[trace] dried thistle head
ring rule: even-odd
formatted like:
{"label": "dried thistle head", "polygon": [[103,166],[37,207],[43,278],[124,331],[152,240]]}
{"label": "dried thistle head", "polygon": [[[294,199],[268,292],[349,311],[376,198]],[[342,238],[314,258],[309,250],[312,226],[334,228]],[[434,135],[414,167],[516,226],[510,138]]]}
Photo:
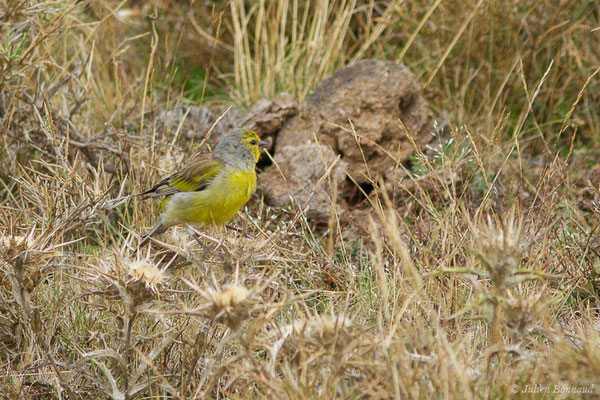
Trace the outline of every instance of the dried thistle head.
{"label": "dried thistle head", "polygon": [[313,339],[317,339],[323,344],[335,341],[339,341],[340,336],[344,339],[350,337],[352,325],[352,321],[344,314],[340,314],[338,315],[329,315],[323,316],[319,315],[311,320],[308,326],[309,330],[307,332]]}
{"label": "dried thistle head", "polygon": [[514,296],[510,291],[504,304],[503,302],[506,316],[506,325],[510,332],[513,341],[517,342],[523,339],[538,327],[537,322],[540,310],[544,305],[541,299],[541,292],[534,296],[530,297]]}
{"label": "dried thistle head", "polygon": [[280,352],[286,358],[298,361],[297,356],[300,351],[308,353],[316,353],[325,349],[343,350],[357,335],[353,330],[353,322],[344,314],[337,315],[328,315],[324,316],[318,315],[307,320],[299,320],[285,326],[276,328],[269,336],[266,341],[266,346],[270,352],[274,362]]}
{"label": "dried thistle head", "polygon": [[200,293],[208,301],[204,315],[209,318],[234,329],[236,328],[251,315],[256,300],[253,292],[250,291],[244,287],[237,285],[229,285],[219,289],[211,288]]}
{"label": "dried thistle head", "polygon": [[493,219],[489,215],[486,224],[479,228],[471,226],[477,256],[479,257],[489,274],[492,282],[496,288],[503,289],[511,285],[509,278],[516,273],[523,255],[523,250],[525,245],[522,241],[522,232],[523,220],[515,218],[514,209],[504,218],[497,218]]}
{"label": "dried thistle head", "polygon": [[61,254],[60,249],[65,243],[59,243],[55,245],[49,245],[45,239],[39,236],[35,237],[36,229],[31,229],[26,236],[14,235],[0,235],[0,251],[1,251],[11,257],[21,256],[24,262],[36,262]]}
{"label": "dried thistle head", "polygon": [[30,291],[45,280],[41,277],[50,271],[50,259],[61,254],[60,248],[66,243],[60,243],[52,245],[48,243],[48,238],[41,235],[35,236],[36,231],[33,227],[25,236],[15,235],[0,235],[0,258],[7,262],[0,269],[9,268],[17,279],[20,286],[27,291]]}
{"label": "dried thistle head", "polygon": [[89,272],[92,278],[89,282],[97,282],[101,287],[104,294],[113,296],[118,295],[127,305],[136,306],[156,299],[156,295],[160,295],[159,290],[165,286],[167,279],[166,269],[168,265],[161,268],[148,257],[142,258],[132,258],[129,250],[133,235],[125,241],[121,248],[114,248],[106,250],[90,266]]}
{"label": "dried thistle head", "polygon": [[430,330],[425,325],[424,321],[421,320],[417,320],[414,329],[406,329],[403,334],[403,340],[405,348],[412,353],[422,355],[430,355],[435,347],[435,339]]}
{"label": "dried thistle head", "polygon": [[14,249],[20,249],[22,250],[33,247],[33,243],[34,243],[33,239],[31,235],[26,236],[10,235],[2,235],[0,238],[0,248],[7,250]]}
{"label": "dried thistle head", "polygon": [[[26,261],[27,252],[33,249],[35,245],[33,237],[32,238],[33,231],[31,231],[29,235],[25,236],[11,235],[4,235],[0,236],[0,255],[7,260],[21,256],[22,261]],[[25,263],[10,263],[16,265],[22,265]]]}
{"label": "dried thistle head", "polygon": [[127,273],[132,279],[127,282],[138,281],[144,284],[144,286],[156,294],[158,294],[158,288],[164,284],[165,276],[164,269],[159,269],[158,266],[146,259],[140,259],[124,263],[127,269]]}

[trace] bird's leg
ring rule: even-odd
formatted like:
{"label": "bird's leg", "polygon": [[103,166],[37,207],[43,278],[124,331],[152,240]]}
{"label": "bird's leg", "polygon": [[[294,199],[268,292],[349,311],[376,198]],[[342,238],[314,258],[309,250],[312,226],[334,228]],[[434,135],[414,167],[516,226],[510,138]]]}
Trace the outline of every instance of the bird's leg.
{"label": "bird's leg", "polygon": [[225,225],[225,228],[230,229],[242,235],[246,238],[251,238],[253,237],[248,234],[242,229],[238,227],[233,226],[228,224]]}
{"label": "bird's leg", "polygon": [[239,233],[242,233],[243,235],[243,231],[242,229],[229,224],[227,224],[226,223],[225,228],[233,230]]}
{"label": "bird's leg", "polygon": [[[221,226],[217,226],[216,228],[219,233],[220,234],[216,237],[221,236],[221,238],[217,244],[214,250],[215,252],[224,245],[226,238],[226,229],[222,229],[222,227]],[[224,248],[228,251],[227,247],[225,245]],[[223,226],[226,228],[229,226],[227,225]]]}
{"label": "bird's leg", "polygon": [[206,245],[205,245],[201,239],[201,237],[194,231],[192,231],[192,236],[196,241],[203,249],[205,253],[209,253],[214,252]]}

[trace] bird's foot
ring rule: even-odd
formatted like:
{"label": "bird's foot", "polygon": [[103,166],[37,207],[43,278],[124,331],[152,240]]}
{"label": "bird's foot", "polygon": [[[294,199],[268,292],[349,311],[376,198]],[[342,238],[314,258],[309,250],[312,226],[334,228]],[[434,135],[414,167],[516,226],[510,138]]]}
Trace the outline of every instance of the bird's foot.
{"label": "bird's foot", "polygon": [[252,239],[253,237],[247,233],[242,229],[241,228],[226,224],[225,227],[225,228],[230,229],[238,233],[239,233],[246,238]]}

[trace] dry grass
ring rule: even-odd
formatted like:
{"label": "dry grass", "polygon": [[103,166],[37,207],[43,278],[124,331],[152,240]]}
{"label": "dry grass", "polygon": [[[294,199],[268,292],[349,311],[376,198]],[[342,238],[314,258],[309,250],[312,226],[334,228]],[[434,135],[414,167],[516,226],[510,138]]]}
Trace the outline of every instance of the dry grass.
{"label": "dry grass", "polygon": [[263,97],[271,97],[282,91],[289,92],[300,100],[322,80],[344,65],[352,57],[359,59],[380,37],[385,26],[390,23],[392,11],[400,2],[396,0],[382,6],[381,15],[377,21],[373,21],[375,3],[358,5],[356,0],[301,2],[296,0],[276,2],[259,2],[247,10],[243,0],[230,2],[231,21],[234,46],[234,82],[231,93],[232,97],[241,102],[252,103]]}
{"label": "dry grass", "polygon": [[[462,398],[591,398],[600,394],[600,239],[598,56],[600,52],[600,7],[593,2],[381,2],[369,1],[206,2],[28,1],[7,1],[0,3],[0,139],[5,151],[0,159],[0,398]],[[181,228],[164,235],[165,244],[137,251],[138,233],[153,224],[157,205],[129,197],[177,166],[205,132],[192,140],[156,116],[186,100],[176,78],[183,58],[206,69],[202,96],[211,88],[243,105],[285,89],[301,99],[324,77],[340,66],[364,56],[405,61],[421,79],[438,115],[437,136],[429,149],[417,149],[409,175],[391,195],[375,190],[367,232],[354,229],[341,214],[332,216],[327,231],[315,231],[298,208],[272,209],[256,196],[233,222],[244,232],[207,229],[201,232],[204,248]]]}

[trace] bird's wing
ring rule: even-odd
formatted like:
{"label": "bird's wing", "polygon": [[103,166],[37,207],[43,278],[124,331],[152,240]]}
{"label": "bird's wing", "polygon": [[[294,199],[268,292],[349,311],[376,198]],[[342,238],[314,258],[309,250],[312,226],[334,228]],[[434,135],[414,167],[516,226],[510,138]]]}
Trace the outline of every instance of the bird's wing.
{"label": "bird's wing", "polygon": [[178,172],[164,179],[148,190],[139,194],[145,198],[168,196],[180,192],[202,191],[207,188],[212,179],[221,171],[224,165],[223,162],[216,158],[211,154],[204,154],[195,157]]}

